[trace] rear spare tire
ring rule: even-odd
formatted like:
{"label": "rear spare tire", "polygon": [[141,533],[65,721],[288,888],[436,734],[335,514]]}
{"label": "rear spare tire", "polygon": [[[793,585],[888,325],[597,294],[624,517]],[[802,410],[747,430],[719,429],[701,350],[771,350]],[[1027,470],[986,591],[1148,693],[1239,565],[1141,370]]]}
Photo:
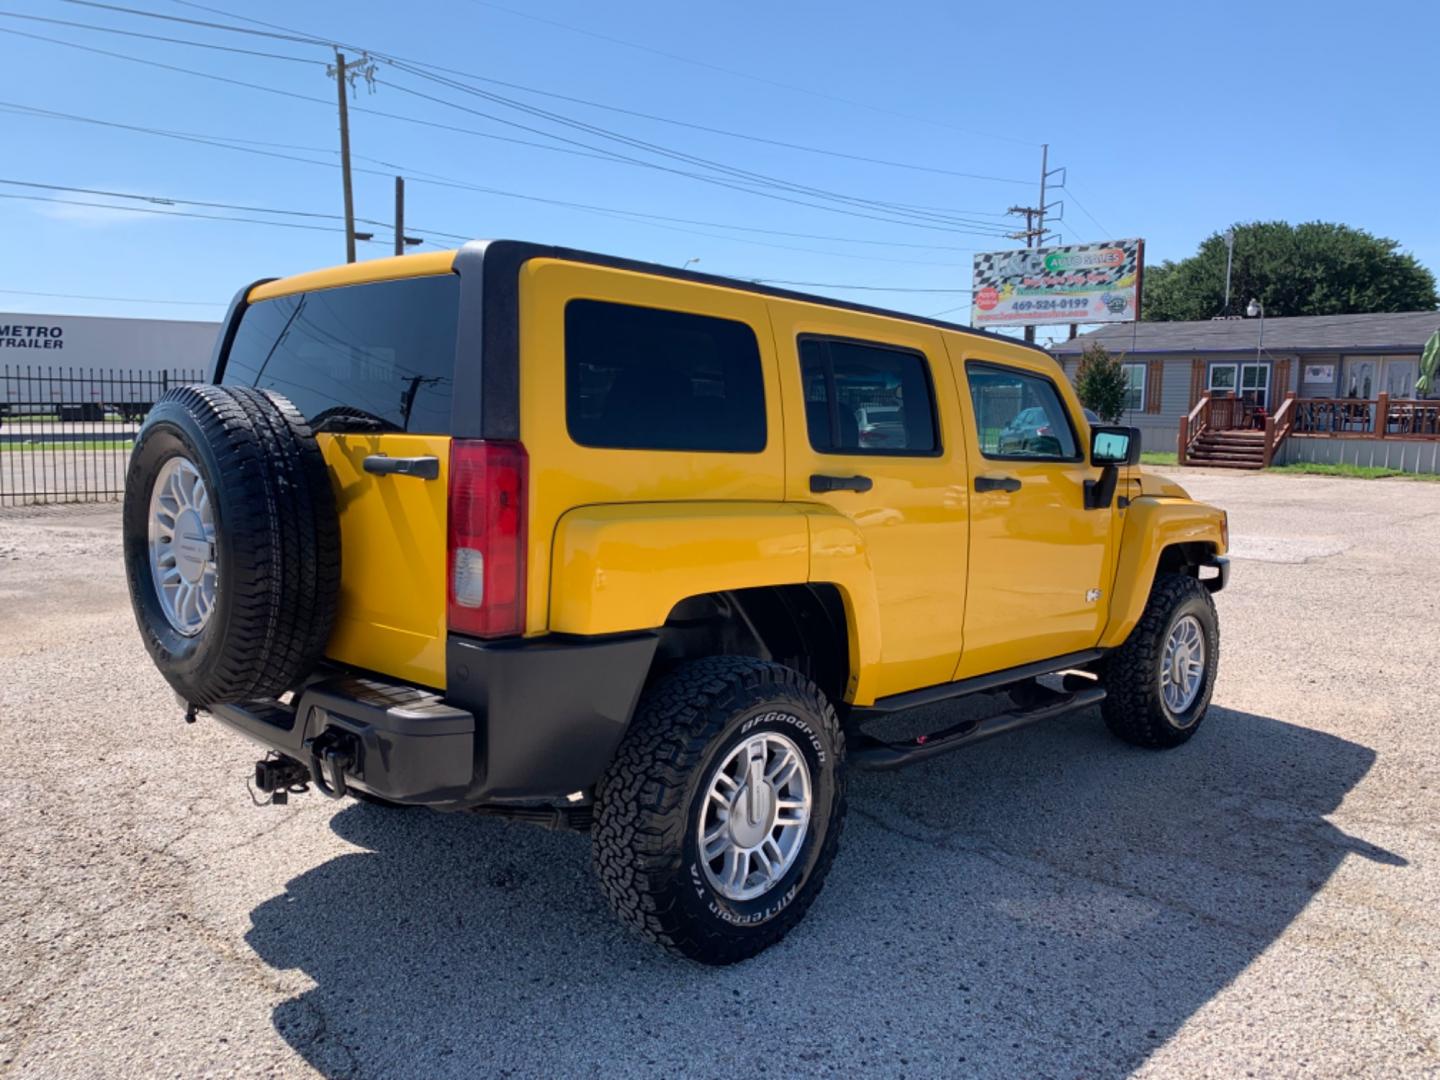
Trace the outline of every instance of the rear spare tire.
{"label": "rear spare tire", "polygon": [[338,515],[326,465],[311,430],[294,406],[280,394],[241,387],[189,386],[169,390],[151,411],[136,440],[127,472],[123,511],[125,565],[135,618],[152,659],[176,692],[192,704],[209,705],[276,696],[300,683],[321,657],[333,626],[341,574]]}

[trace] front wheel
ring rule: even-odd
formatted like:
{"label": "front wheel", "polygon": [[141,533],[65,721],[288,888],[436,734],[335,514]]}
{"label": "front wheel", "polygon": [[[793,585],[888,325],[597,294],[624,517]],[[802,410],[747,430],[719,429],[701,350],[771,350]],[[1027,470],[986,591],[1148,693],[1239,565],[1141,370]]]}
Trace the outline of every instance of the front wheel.
{"label": "front wheel", "polygon": [[720,656],[686,663],[657,682],[646,694],[612,764],[597,788],[593,836],[594,858],[603,892],[621,919],[672,952],[706,964],[728,964],[752,957],[782,938],[800,920],[820,890],[836,851],[844,816],[843,737],[833,708],[814,684],[792,668],[749,658]]}
{"label": "front wheel", "polygon": [[1196,578],[1181,574],[1163,574],[1156,578],[1143,616],[1123,645],[1105,660],[1106,695],[1101,712],[1110,730],[1126,742],[1149,748],[1172,748],[1189,740],[1200,727],[1210,703],[1219,657],[1218,619],[1210,592]]}

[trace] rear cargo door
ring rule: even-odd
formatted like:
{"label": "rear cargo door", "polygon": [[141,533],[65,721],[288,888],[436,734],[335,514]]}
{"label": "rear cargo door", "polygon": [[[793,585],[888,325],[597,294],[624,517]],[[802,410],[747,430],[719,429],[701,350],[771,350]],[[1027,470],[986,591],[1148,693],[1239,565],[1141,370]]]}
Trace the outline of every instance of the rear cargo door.
{"label": "rear cargo door", "polygon": [[[423,685],[443,688],[445,676],[446,610],[445,593],[447,493],[459,278],[444,274],[344,286],[258,299],[244,313],[223,369],[222,382],[272,389],[291,399],[315,429],[334,484],[341,525],[341,596],[336,626],[326,654],[334,660]],[[403,459],[412,472],[385,471],[373,458]]]}

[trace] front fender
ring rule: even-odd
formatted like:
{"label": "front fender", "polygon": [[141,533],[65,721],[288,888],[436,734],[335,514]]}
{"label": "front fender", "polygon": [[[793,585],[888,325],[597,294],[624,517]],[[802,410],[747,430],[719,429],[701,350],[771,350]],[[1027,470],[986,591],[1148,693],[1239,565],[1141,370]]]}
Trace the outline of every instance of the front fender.
{"label": "front fender", "polygon": [[1124,642],[1143,614],[1163,551],[1174,544],[1203,543],[1217,556],[1226,552],[1223,534],[1223,511],[1188,499],[1143,496],[1133,500],[1127,509],[1118,557],[1108,620],[1099,643],[1101,647],[1116,647]]}

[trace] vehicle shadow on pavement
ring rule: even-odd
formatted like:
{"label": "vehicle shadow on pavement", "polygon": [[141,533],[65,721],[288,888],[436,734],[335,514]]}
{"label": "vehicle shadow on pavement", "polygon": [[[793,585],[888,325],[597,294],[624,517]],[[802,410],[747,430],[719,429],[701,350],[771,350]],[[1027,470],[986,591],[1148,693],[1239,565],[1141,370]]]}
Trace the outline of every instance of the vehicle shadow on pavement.
{"label": "vehicle shadow on pavement", "polygon": [[1020,732],[901,773],[854,775],[847,835],[826,889],[804,923],[780,945],[745,965],[710,970],[670,957],[619,928],[591,879],[587,838],[474,817],[351,804],[334,814],[335,832],[360,848],[306,872],[253,911],[247,941],[267,965],[303,971],[316,985],[274,1010],[277,1031],[324,1076],[803,1074],[871,1069],[912,1074],[1109,1075],[1134,1069],[1280,936],[1349,854],[1404,868],[1406,860],[1347,835],[1325,821],[1375,760],[1367,747],[1273,719],[1215,708],[1197,738],[1176,752],[1148,753],[1111,740],[1094,712]]}

